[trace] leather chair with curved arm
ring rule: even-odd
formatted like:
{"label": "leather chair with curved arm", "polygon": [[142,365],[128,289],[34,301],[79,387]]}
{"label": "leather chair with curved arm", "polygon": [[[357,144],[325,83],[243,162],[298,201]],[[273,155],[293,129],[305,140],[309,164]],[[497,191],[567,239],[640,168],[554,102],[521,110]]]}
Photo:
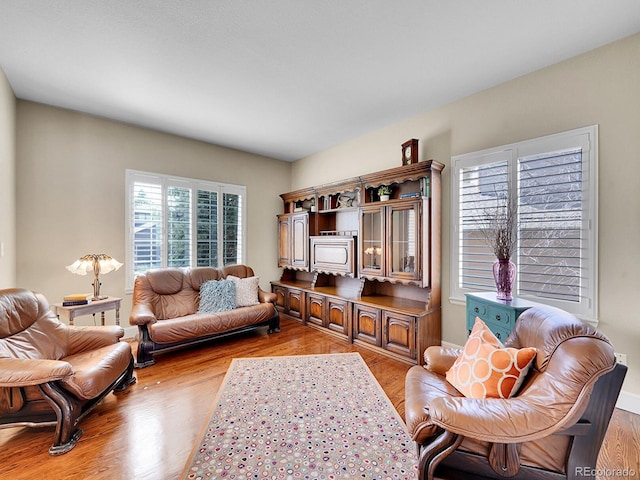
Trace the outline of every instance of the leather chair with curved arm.
{"label": "leather chair with curved arm", "polygon": [[61,323],[51,311],[44,296],[24,289],[0,289],[0,428],[19,426],[55,426],[54,442],[48,453],[52,455],[63,454],[72,449],[83,432],[76,425],[103,398],[112,391],[122,391],[137,380],[133,375],[134,363],[130,345],[119,340],[125,333],[120,326],[88,327],[74,327]]}
{"label": "leather chair with curved arm", "polygon": [[465,478],[566,479],[585,478],[595,471],[597,458],[626,373],[626,367],[615,363],[614,349],[606,336],[566,312],[549,307],[527,309],[519,318],[513,332],[505,342],[505,346],[514,348],[535,347],[537,351],[533,366],[516,396],[508,399],[481,399],[467,398],[446,381],[445,374],[459,355],[459,349],[429,347],[425,353],[425,366],[413,366],[407,374],[405,384],[405,417],[408,428],[419,449],[421,478]]}

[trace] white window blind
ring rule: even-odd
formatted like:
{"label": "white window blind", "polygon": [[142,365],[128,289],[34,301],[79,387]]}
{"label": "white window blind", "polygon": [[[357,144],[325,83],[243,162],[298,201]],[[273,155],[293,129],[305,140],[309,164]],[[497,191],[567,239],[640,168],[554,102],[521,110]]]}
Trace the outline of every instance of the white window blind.
{"label": "white window blind", "polygon": [[[132,288],[135,275],[153,268],[166,267],[210,266],[221,267],[226,265],[244,262],[245,225],[244,199],[246,195],[246,187],[126,170],[127,194],[127,256],[126,260],[127,276],[127,291]],[[219,198],[223,198],[223,206],[219,208]]]}
{"label": "white window blind", "polygon": [[508,163],[504,160],[500,160],[499,157],[490,159],[491,163],[482,163],[460,169],[460,227],[459,232],[460,254],[460,283],[463,288],[469,290],[491,290],[496,288],[492,273],[492,266],[496,259],[495,254],[487,243],[482,232],[483,222],[483,212],[489,209],[495,208],[497,200],[507,191]]}
{"label": "white window blind", "polygon": [[464,293],[470,291],[496,291],[491,267],[496,258],[482,234],[482,212],[495,207],[510,191],[517,196],[517,242],[511,260],[518,265],[514,295],[538,302],[557,306],[588,320],[595,320],[597,312],[597,180],[597,127],[593,126],[452,158],[454,181],[452,187],[453,222],[456,232],[451,261],[451,299],[464,300]]}

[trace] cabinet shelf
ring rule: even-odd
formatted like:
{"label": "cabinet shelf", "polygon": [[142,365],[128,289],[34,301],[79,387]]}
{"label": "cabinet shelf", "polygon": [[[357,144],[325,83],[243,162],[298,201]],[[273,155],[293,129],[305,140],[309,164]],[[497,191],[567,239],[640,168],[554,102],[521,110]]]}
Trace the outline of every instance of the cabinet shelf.
{"label": "cabinet shelf", "polygon": [[411,315],[424,315],[428,312],[426,303],[414,300],[384,295],[365,295],[354,301],[368,305],[382,308],[404,314]]}
{"label": "cabinet shelf", "polygon": [[325,209],[321,209],[316,213],[323,214],[327,214],[343,212],[347,212],[352,211],[350,212],[358,211],[358,207],[343,207],[339,208]]}

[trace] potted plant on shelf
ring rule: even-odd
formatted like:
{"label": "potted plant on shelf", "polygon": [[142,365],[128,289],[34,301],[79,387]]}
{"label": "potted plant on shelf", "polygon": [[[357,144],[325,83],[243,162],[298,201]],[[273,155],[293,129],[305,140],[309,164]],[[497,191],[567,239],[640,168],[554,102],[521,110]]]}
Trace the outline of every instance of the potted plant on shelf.
{"label": "potted plant on shelf", "polygon": [[378,189],[378,195],[380,199],[380,201],[385,201],[389,200],[392,190],[390,186],[385,185],[381,185]]}
{"label": "potted plant on shelf", "polygon": [[512,300],[512,292],[516,274],[516,265],[510,260],[517,241],[518,204],[515,197],[508,188],[504,191],[496,191],[496,202],[495,207],[485,209],[480,216],[481,231],[487,243],[492,249],[497,259],[493,265],[493,274],[497,290],[497,299],[507,301]]}

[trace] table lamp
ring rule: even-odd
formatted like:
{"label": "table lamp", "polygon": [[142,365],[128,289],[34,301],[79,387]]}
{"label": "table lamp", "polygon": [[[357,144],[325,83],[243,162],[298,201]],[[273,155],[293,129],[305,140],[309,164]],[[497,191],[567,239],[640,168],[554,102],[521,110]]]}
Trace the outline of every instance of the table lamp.
{"label": "table lamp", "polygon": [[108,298],[107,296],[100,296],[100,288],[101,284],[99,280],[99,274],[104,273],[105,274],[115,270],[118,270],[123,264],[119,262],[110,256],[105,254],[88,254],[83,256],[70,265],[66,266],[66,269],[73,273],[80,275],[86,275],[89,271],[93,271],[94,279],[93,285],[94,291],[93,296],[90,300],[100,300]]}

